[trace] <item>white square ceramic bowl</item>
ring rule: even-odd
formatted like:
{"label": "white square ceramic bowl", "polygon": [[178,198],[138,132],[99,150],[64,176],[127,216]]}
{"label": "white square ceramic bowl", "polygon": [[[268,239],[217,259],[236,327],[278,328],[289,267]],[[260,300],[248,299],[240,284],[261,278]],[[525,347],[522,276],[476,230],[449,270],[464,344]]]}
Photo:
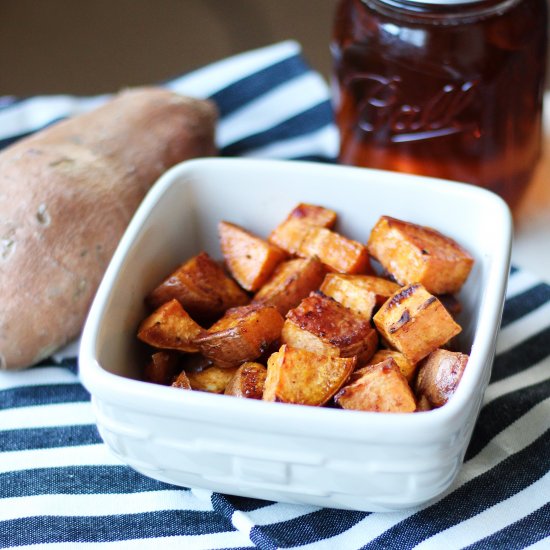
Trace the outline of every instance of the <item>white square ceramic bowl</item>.
{"label": "white square ceramic bowl", "polygon": [[[396,173],[312,163],[234,159],[199,159],[180,164],[163,175],[142,203],[120,243],[98,291],[83,334],[80,353],[80,372],[83,383],[90,392],[100,434],[114,453],[138,472],[177,485],[266,499],[370,511],[394,510],[425,503],[444,492],[452,483],[462,463],[490,374],[508,275],[512,229],[510,213],[501,198],[477,187]],[[394,414],[361,412],[263,402],[165,387],[139,381],[142,349],[135,338],[136,328],[145,314],[142,298],[180,262],[203,250],[220,259],[216,225],[221,219],[237,223],[264,237],[299,202],[315,203],[335,209],[340,216],[339,231],[365,243],[377,218],[385,214],[437,228],[465,246],[475,256],[475,266],[459,298],[463,302],[461,348],[472,356],[457,391],[449,403],[440,409],[420,414]]]}

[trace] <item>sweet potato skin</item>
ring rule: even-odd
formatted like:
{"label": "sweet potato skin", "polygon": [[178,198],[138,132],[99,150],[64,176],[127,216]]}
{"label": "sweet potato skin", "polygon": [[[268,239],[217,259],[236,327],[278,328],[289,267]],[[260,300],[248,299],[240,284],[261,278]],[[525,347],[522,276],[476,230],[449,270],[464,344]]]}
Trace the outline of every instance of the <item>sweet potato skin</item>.
{"label": "sweet potato skin", "polygon": [[454,352],[443,349],[437,349],[420,362],[415,388],[416,393],[419,400],[421,399],[426,409],[440,407],[446,404],[455,391],[461,379],[469,359],[468,355],[458,352]]}
{"label": "sweet potato skin", "polygon": [[21,369],[44,358],[79,334],[93,297],[112,254],[133,213],[150,187],[166,169],[185,159],[215,154],[214,133],[217,114],[213,103],[183,97],[166,90],[151,88],[143,88],[124,92],[96,110],[59,123],[18,142],[0,153],[0,241],[3,245],[0,254],[0,301],[2,308],[0,319],[0,368]]}
{"label": "sweet potato skin", "polygon": [[195,343],[203,355],[213,361],[215,365],[222,367],[235,367],[247,361],[252,361],[260,357],[269,346],[280,337],[283,323],[283,318],[275,307],[261,304],[249,304],[251,305],[229,309],[222,318],[195,339]]}

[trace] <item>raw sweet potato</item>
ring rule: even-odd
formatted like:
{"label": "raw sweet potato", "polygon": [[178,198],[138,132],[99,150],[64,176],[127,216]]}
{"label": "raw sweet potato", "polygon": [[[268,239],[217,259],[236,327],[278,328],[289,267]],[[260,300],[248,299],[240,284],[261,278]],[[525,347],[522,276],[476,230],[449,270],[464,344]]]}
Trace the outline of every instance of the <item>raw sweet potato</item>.
{"label": "raw sweet potato", "polygon": [[115,248],[131,217],[147,191],[162,173],[175,164],[189,158],[214,154],[215,106],[210,102],[187,98],[163,89],[148,88],[126,91],[96,110],[56,124],[11,146],[0,154],[0,368],[16,369],[28,366],[44,358],[79,334],[97,287]]}

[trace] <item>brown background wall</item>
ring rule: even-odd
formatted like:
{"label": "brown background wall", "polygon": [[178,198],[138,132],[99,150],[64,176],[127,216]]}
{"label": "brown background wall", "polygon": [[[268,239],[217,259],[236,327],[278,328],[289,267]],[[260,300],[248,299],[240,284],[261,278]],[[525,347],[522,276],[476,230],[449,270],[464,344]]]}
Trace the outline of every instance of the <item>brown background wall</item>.
{"label": "brown background wall", "polygon": [[27,95],[41,93],[63,93],[90,94],[113,91],[125,86],[159,81],[232,54],[291,38],[302,43],[306,60],[324,74],[328,74],[330,65],[328,45],[335,0],[0,0],[0,94]]}
{"label": "brown background wall", "polygon": [[305,58],[327,78],[330,71],[330,58],[328,46],[336,0],[0,0],[0,94],[29,95],[41,93],[91,94],[114,91],[125,86],[157,82],[232,54],[291,38],[302,43]]}

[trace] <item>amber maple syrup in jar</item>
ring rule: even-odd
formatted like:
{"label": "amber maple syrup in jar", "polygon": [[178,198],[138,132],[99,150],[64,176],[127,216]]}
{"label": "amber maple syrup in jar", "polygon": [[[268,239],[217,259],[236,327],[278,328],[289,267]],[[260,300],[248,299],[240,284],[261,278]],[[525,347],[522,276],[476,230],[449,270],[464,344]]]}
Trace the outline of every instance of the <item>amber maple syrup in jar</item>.
{"label": "amber maple syrup in jar", "polygon": [[340,131],[340,162],[344,163],[426,175],[476,184],[498,193],[513,207],[517,204],[531,178],[541,151],[542,107],[546,62],[548,19],[546,0],[356,0],[340,0],[337,7],[331,47],[334,65],[333,94],[336,120]]}

